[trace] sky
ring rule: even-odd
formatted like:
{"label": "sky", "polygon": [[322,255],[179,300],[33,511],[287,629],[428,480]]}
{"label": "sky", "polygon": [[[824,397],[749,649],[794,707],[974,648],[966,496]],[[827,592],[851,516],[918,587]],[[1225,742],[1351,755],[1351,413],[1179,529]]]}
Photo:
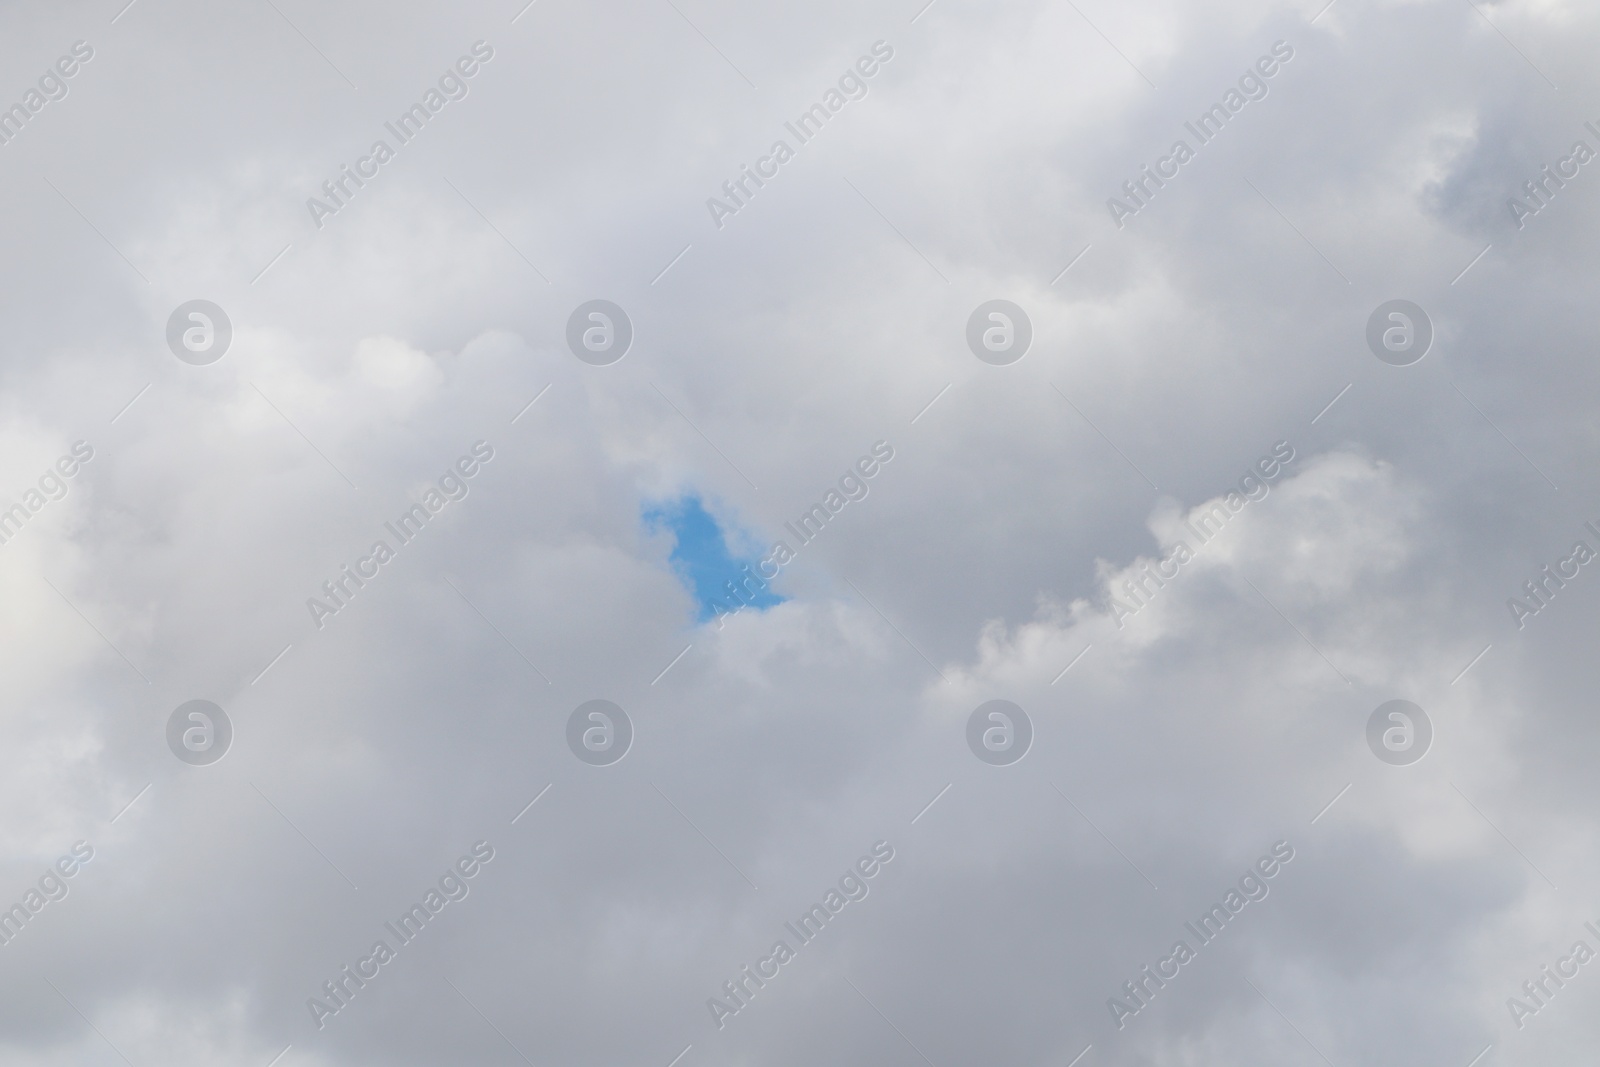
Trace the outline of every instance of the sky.
{"label": "sky", "polygon": [[1600,728],[1594,723],[1600,527],[1593,286],[1600,207],[1600,9],[1567,0],[1270,0],[736,4],[713,0],[467,0],[458,4],[76,2],[0,7],[0,185],[8,210],[0,289],[0,1059],[10,1066],[777,1067],[835,1061],[947,1067],[975,1061],[1058,1067],[1577,1063],[1600,1037]]}

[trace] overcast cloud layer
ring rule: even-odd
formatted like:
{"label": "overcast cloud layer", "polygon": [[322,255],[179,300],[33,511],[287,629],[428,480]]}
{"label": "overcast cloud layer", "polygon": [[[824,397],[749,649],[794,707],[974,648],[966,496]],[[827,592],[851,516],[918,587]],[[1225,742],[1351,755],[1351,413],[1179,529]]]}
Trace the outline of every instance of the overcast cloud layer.
{"label": "overcast cloud layer", "polygon": [[19,1067],[212,1067],[1011,1065],[1564,1064],[1593,1058],[1600,1001],[1599,665],[1600,519],[1594,283],[1600,264],[1600,8],[1572,0],[1056,0],[739,4],[718,0],[474,0],[445,4],[103,1],[2,7],[0,181],[6,207],[0,374],[0,1061]]}

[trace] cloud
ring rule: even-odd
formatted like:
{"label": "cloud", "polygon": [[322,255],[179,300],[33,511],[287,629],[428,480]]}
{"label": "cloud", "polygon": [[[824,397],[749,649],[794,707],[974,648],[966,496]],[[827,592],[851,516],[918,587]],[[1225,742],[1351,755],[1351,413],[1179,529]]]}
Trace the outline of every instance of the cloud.
{"label": "cloud", "polygon": [[[1520,631],[1504,605],[1595,521],[1587,169],[1518,230],[1504,202],[1590,131],[1558,101],[1588,99],[1595,17],[1577,4],[1033,5],[817,5],[789,10],[642,1],[604,10],[571,5],[356,8],[8,12],[7,69],[38,72],[81,39],[96,57],[1,153],[12,251],[0,273],[0,505],[21,498],[80,439],[95,457],[0,550],[1,901],[17,899],[79,839],[96,857],[2,954],[6,1063],[306,1064],[900,1061],[1110,1064],[1504,1057],[1566,1061],[1587,1045],[1582,973],[1518,1029],[1505,1002],[1586,934],[1594,863],[1593,588],[1580,576]],[[704,1003],[879,839],[897,851],[870,893],[719,1031]],[[306,1003],[478,840],[497,852],[464,899],[318,1030]],[[1118,1030],[1106,1003],[1279,840],[1297,851],[1265,897]],[[1104,203],[1280,39],[1295,60],[1120,231]],[[720,231],[704,200],[881,40],[895,58]],[[495,59],[320,230],[305,202],[479,40]],[[758,605],[716,625],[703,603],[816,504],[831,511]],[[1426,359],[1395,368],[1366,350],[1366,318],[1392,298],[1421,304],[1436,330]],[[624,307],[635,337],[623,360],[594,367],[567,351],[567,316],[595,298]],[[972,358],[967,316],[994,298],[1024,307],[1034,329],[1027,357],[1002,368]],[[594,698],[625,708],[634,736],[625,760],[593,767],[567,749],[567,717]],[[1034,727],[1025,759],[993,767],[967,749],[967,719],[987,700],[1015,701]],[[194,767],[168,750],[168,716],[196,698],[224,707],[235,732],[223,759]],[[196,367],[167,350],[167,316],[196,298],[224,307],[234,335],[221,359]],[[1368,716],[1395,698],[1424,708],[1434,737],[1421,761],[1391,766],[1367,748]],[[415,504],[429,519],[318,628],[307,608]],[[841,478],[881,443],[893,449],[858,499]],[[481,443],[492,451],[457,497],[440,478]]]}

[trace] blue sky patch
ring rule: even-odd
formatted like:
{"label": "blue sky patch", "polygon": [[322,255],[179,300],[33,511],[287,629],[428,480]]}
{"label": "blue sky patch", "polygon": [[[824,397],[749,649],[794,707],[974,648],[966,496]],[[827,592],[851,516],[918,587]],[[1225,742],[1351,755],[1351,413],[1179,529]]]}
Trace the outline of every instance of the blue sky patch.
{"label": "blue sky patch", "polygon": [[731,611],[738,605],[726,586],[728,582],[748,581],[743,596],[746,604],[762,610],[783,602],[786,598],[774,593],[770,586],[760,587],[749,581],[742,568],[748,564],[753,574],[759,557],[737,558],[730,552],[723,527],[705,508],[697,494],[689,494],[674,502],[646,507],[641,516],[651,530],[668,529],[676,541],[669,558],[675,572],[697,601],[697,622],[704,622],[716,617],[715,600]]}

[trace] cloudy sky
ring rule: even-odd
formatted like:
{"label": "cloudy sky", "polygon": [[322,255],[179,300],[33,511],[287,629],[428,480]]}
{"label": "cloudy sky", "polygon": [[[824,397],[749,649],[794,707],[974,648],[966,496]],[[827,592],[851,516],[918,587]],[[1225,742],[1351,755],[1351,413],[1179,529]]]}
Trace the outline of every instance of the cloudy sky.
{"label": "cloudy sky", "polygon": [[711,0],[480,0],[436,5],[103,1],[2,7],[0,188],[7,204],[0,371],[0,1042],[7,1065],[779,1067],[837,1061],[896,1065],[1515,1064],[1576,1062],[1600,1035],[1597,665],[1600,529],[1593,280],[1600,263],[1600,10],[1573,0],[932,1],[757,5]]}

